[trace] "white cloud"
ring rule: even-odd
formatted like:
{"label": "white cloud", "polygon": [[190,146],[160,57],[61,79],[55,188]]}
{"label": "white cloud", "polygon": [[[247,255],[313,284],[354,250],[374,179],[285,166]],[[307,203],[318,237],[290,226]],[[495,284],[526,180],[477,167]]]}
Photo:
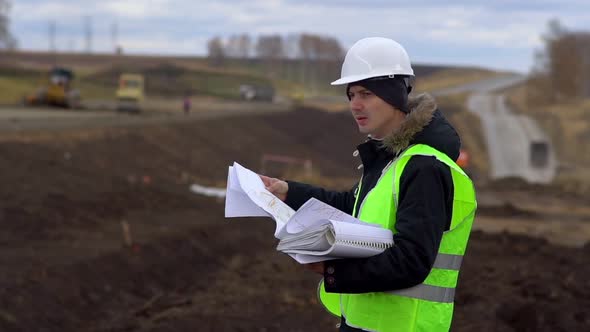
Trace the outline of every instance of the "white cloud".
{"label": "white cloud", "polygon": [[13,5],[12,12],[12,21],[31,21],[29,22],[41,21],[47,22],[50,20],[69,20],[73,18],[79,19],[83,14],[87,12],[87,8],[83,8],[80,6],[73,6],[65,2],[37,3],[29,3],[17,2]]}
{"label": "white cloud", "polygon": [[153,0],[148,2],[140,0],[127,0],[125,1],[111,0],[100,2],[101,11],[121,18],[145,19],[175,16],[174,7],[170,0]]}
{"label": "white cloud", "polygon": [[466,28],[468,27],[467,22],[461,20],[455,19],[443,19],[441,23],[445,28],[454,29],[461,29]]}
{"label": "white cloud", "polygon": [[506,27],[500,30],[485,29],[472,26],[459,28],[434,29],[427,32],[427,37],[433,40],[444,41],[452,44],[465,46],[474,45],[485,47],[512,48],[526,48],[537,47],[541,45],[541,41],[537,34],[539,33],[534,27],[523,25],[519,25],[514,24]]}
{"label": "white cloud", "polygon": [[200,45],[205,45],[207,39],[199,38],[182,38],[172,39],[165,35],[154,35],[148,40],[144,39],[130,38],[123,39],[121,44],[124,45],[124,52],[134,54],[144,53],[153,54],[195,54]]}

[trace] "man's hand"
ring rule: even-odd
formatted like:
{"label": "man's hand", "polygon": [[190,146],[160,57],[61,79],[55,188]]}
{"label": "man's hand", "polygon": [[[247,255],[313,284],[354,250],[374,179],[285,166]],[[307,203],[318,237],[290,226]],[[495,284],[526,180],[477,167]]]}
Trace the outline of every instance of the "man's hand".
{"label": "man's hand", "polygon": [[304,268],[305,267],[309,270],[319,274],[324,275],[324,271],[325,267],[324,268],[324,263],[323,261],[321,262],[312,263],[308,264],[304,264]]}
{"label": "man's hand", "polygon": [[285,201],[287,195],[288,189],[288,183],[284,181],[274,178],[268,177],[263,175],[259,175],[263,182],[267,190],[283,201]]}

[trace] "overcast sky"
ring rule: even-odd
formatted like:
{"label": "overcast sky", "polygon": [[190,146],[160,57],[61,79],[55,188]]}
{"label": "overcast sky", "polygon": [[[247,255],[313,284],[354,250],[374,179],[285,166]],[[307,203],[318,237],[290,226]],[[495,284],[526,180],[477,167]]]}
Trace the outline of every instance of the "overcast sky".
{"label": "overcast sky", "polygon": [[206,41],[216,35],[223,37],[245,33],[255,37],[262,34],[280,34],[284,36],[306,32],[337,38],[346,49],[358,39],[369,36],[380,36],[392,38],[404,45],[414,63],[469,65],[526,72],[533,64],[535,51],[543,48],[541,37],[547,30],[547,22],[555,17],[567,28],[573,30],[590,30],[590,0],[468,0],[458,1],[424,0],[403,1],[389,0],[124,0],[88,1],[84,0],[12,0],[11,29],[23,49],[46,50],[50,48],[49,36],[50,22],[55,21],[56,49],[77,52],[86,49],[85,25],[90,24],[92,33],[92,50],[96,52],[111,52],[113,48],[113,30],[117,31],[117,41],[126,53],[206,55]]}

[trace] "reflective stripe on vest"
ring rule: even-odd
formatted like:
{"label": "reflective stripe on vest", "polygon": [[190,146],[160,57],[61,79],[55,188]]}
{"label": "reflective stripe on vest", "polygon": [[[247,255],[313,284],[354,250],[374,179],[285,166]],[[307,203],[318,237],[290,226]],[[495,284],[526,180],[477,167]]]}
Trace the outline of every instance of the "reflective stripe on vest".
{"label": "reflective stripe on vest", "polygon": [[454,299],[455,289],[456,288],[452,288],[433,286],[425,284],[421,284],[405,289],[388,292],[385,293],[406,297],[424,300],[428,301],[446,303],[452,303]]}
{"label": "reflective stripe on vest", "polygon": [[[441,287],[424,284],[420,284],[406,289],[387,292],[386,293],[391,294],[430,301],[447,303],[449,302],[453,302],[455,290],[451,287]],[[442,254],[439,253],[434,261],[433,268],[459,271],[463,257],[458,255]]]}
{"label": "reflective stripe on vest", "polygon": [[446,254],[439,253],[437,256],[433,265],[433,268],[445,269],[454,270],[459,270],[462,263],[463,256],[462,255],[458,255]]}
{"label": "reflective stripe on vest", "polygon": [[[444,232],[436,259],[429,274],[423,283],[410,288],[386,292],[355,294],[346,294],[326,293],[322,282],[318,288],[320,300],[329,311],[337,315],[345,315],[348,325],[368,330],[381,331],[430,331],[448,330],[452,317],[454,295],[463,255],[465,251],[476,208],[475,193],[472,182],[463,171],[446,155],[426,145],[415,145],[410,147],[385,169],[377,183],[367,194],[360,207],[358,219],[378,224],[397,233],[395,227],[400,179],[404,169],[413,155],[433,156],[448,166],[451,171],[454,188],[453,210],[450,229]],[[355,212],[359,204],[358,197],[355,203]]]}
{"label": "reflective stripe on vest", "polygon": [[[423,284],[418,285],[405,289],[388,292],[386,293],[430,301],[448,303],[453,301],[455,292],[455,288],[451,287],[442,287]],[[436,258],[432,268],[459,271],[462,261],[463,256],[458,255],[444,254],[439,253]]]}

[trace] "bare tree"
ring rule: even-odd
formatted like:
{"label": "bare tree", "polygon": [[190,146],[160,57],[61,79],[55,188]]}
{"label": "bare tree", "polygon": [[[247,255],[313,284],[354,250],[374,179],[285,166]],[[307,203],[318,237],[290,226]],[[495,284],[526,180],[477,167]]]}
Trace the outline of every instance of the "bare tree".
{"label": "bare tree", "polygon": [[300,39],[299,46],[302,59],[315,60],[337,60],[341,58],[343,54],[343,50],[339,42],[334,38],[330,37],[326,37],[310,34],[301,34]]}
{"label": "bare tree", "polygon": [[318,84],[323,85],[327,76],[333,76],[334,68],[338,67],[337,63],[343,57],[343,50],[338,41],[331,37],[327,37],[311,34],[301,34],[299,41],[299,52],[303,63],[302,74],[302,83],[309,85],[312,91],[317,90]]}
{"label": "bare tree", "polygon": [[556,20],[551,20],[548,25],[548,32],[544,35],[545,47],[544,51],[537,55],[535,68],[530,82],[532,87],[528,98],[530,102],[539,104],[549,102],[554,102],[566,99],[590,96],[590,32],[572,32],[567,30]]}
{"label": "bare tree", "polygon": [[289,34],[284,38],[283,43],[284,51],[286,59],[287,58],[294,59],[299,58],[301,57],[299,47],[300,35],[298,34]]}
{"label": "bare tree", "polygon": [[553,97],[558,100],[567,97],[572,97],[575,92],[575,84],[574,80],[576,79],[579,64],[576,60],[576,47],[575,42],[567,30],[556,20],[551,20],[548,25],[549,27],[548,32],[544,37],[546,45],[546,51],[547,61],[550,78],[550,84]]}
{"label": "bare tree", "polygon": [[330,37],[323,37],[322,40],[322,58],[330,60],[340,60],[344,55],[344,51],[338,40],[334,38]]}
{"label": "bare tree", "polygon": [[256,52],[258,56],[263,62],[266,68],[267,72],[270,77],[275,77],[280,74],[282,70],[282,66],[285,53],[284,51],[283,38],[279,35],[268,35],[266,36],[259,36],[256,46]]}
{"label": "bare tree", "polygon": [[208,41],[207,45],[208,51],[208,58],[212,65],[218,66],[223,65],[225,60],[226,54],[222,39],[219,37],[214,37]]}
{"label": "bare tree", "polygon": [[10,32],[9,27],[9,15],[11,4],[9,0],[0,0],[0,49],[15,49],[17,46],[17,42]]}
{"label": "bare tree", "polygon": [[299,39],[299,45],[300,55],[302,59],[310,60],[315,58],[314,47],[314,36],[307,34],[302,34]]}
{"label": "bare tree", "polygon": [[239,36],[235,35],[231,35],[227,40],[227,41],[224,46],[226,56],[232,58],[236,58],[240,57],[239,54]]}
{"label": "bare tree", "polygon": [[240,36],[239,43],[239,48],[241,57],[245,58],[249,58],[251,54],[252,46],[252,41],[250,36],[246,34],[244,34]]}
{"label": "bare tree", "polygon": [[251,41],[250,37],[246,34],[240,35],[234,35],[230,36],[226,43],[224,48],[225,50],[225,55],[229,57],[238,58],[247,58],[250,56],[251,46]]}
{"label": "bare tree", "polygon": [[284,57],[283,38],[279,35],[269,35],[267,36],[260,36],[257,43],[256,47],[256,51],[259,58],[268,59],[279,59]]}

